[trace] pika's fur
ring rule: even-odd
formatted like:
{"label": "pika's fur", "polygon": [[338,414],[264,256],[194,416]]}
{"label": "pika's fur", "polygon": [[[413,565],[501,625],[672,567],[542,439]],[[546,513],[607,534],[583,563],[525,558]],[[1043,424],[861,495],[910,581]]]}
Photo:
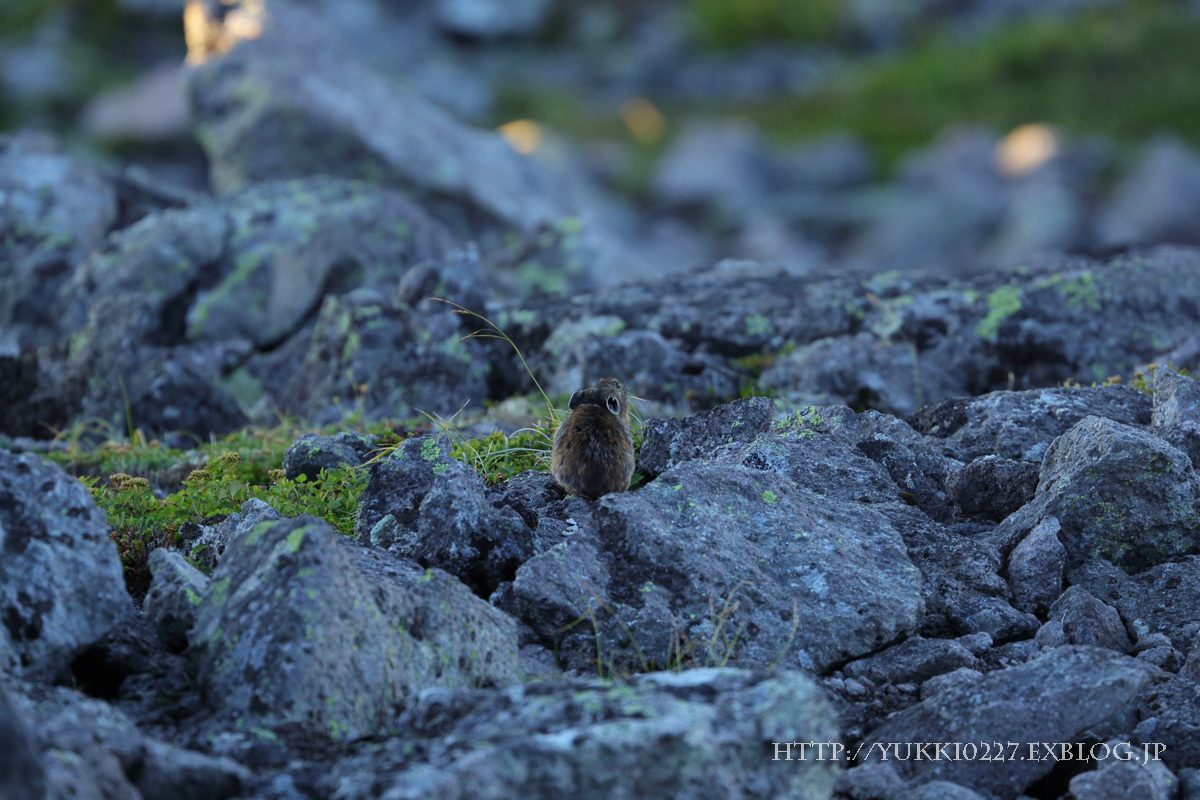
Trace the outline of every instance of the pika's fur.
{"label": "pika's fur", "polygon": [[591,499],[628,489],[635,466],[626,387],[616,378],[609,377],[600,380],[593,386],[575,392],[569,402],[570,415],[559,427],[554,436],[551,472],[563,490]]}

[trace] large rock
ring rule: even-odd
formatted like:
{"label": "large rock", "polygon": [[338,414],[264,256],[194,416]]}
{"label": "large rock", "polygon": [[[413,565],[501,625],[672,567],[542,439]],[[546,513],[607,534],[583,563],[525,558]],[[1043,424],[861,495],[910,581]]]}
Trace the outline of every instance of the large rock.
{"label": "large rock", "polygon": [[157,547],[150,555],[148,561],[154,579],[142,605],[145,613],[154,622],[168,646],[181,650],[186,646],[188,632],[195,621],[198,609],[209,588],[208,577],[195,568],[181,554]]}
{"label": "large rock", "polygon": [[774,401],[768,398],[748,398],[715,408],[710,411],[680,419],[647,419],[643,428],[644,439],[638,458],[638,471],[647,478],[653,478],[684,461],[697,458],[712,457],[717,447],[735,442],[748,442],[769,429],[775,410]]}
{"label": "large rock", "polygon": [[199,139],[209,159],[214,187],[225,193],[265,180],[322,174],[374,179],[408,189],[438,216],[461,228],[488,223],[528,231],[572,214],[564,188],[538,163],[515,153],[496,132],[470,129],[413,89],[362,66],[330,39],[325,24],[298,6],[274,0],[269,3],[261,37],[242,43],[228,55],[210,60],[192,75],[190,99]]}
{"label": "large rock", "polygon": [[[899,713],[874,730],[861,746],[865,757],[877,761],[886,748],[899,747],[901,759],[910,745],[914,756],[903,760],[893,760],[901,777],[911,781],[948,780],[992,797],[1012,799],[1053,769],[1053,759],[1030,758],[1030,747],[1041,748],[1043,743],[1074,742],[1080,733],[1120,713],[1150,681],[1155,669],[1131,658],[1090,647],[1064,647],[1055,649],[1026,664],[991,673],[975,684],[948,689]],[[918,742],[950,743],[952,755],[954,743],[975,745],[979,756],[984,743],[1000,743],[1005,749],[1006,759],[993,761],[945,757],[917,759],[915,755]],[[1017,743],[1017,757],[1007,759],[1009,742]]]}
{"label": "large rock", "polygon": [[[130,717],[111,705],[61,687],[24,686],[25,695],[14,695],[16,708],[31,722],[37,745],[42,754],[49,800],[76,798],[96,798],[100,800],[134,800],[147,797],[179,798],[183,800],[228,800],[242,795],[250,776],[249,770],[232,760],[185,749],[144,736]],[[28,800],[42,800],[38,795],[30,795]]]}
{"label": "large rock", "polygon": [[721,360],[700,352],[690,354],[656,332],[641,330],[619,332],[615,334],[597,333],[582,336],[564,349],[548,387],[548,391],[570,393],[608,376],[620,376],[631,393],[648,400],[683,407],[695,404],[705,405],[735,395],[738,389],[738,381]]}
{"label": "large rock", "polygon": [[710,465],[690,460],[667,472],[641,490],[601,498],[596,511],[598,533],[577,535],[521,566],[511,587],[504,587],[496,601],[518,615],[544,640],[570,639],[559,652],[583,664],[599,655],[605,662],[665,666],[680,662],[799,666],[813,671],[872,651],[916,629],[923,611],[919,574],[907,557],[900,537],[882,515],[857,504],[837,502],[796,486],[789,476],[743,466]]}
{"label": "large rock", "polygon": [[14,706],[8,696],[6,689],[0,684],[0,796],[14,800],[41,800],[45,797],[46,781],[43,768],[38,757],[38,751],[27,722]]}
{"label": "large rock", "polygon": [[1105,418],[1093,416],[1084,419],[1055,441],[1045,454],[1037,493],[1033,501],[1005,520],[993,534],[1005,553],[1046,518],[1054,515],[1060,524],[1058,536],[1066,551],[1068,569],[1098,556],[1131,571],[1138,571],[1200,550],[1200,483],[1187,456],[1151,434]]}
{"label": "large rock", "polygon": [[914,413],[928,400],[966,394],[968,390],[960,371],[949,368],[941,354],[922,354],[904,342],[882,340],[871,332],[854,335],[823,339],[800,348],[780,359],[762,374],[760,384],[765,389],[774,391],[794,402],[820,404],[842,402],[862,408],[871,408],[902,416]]}
{"label": "large rock", "polygon": [[104,636],[131,610],[117,548],[110,539],[104,513],[97,508],[86,488],[51,462],[33,454],[16,455],[0,449],[0,627],[0,671],[47,682],[58,677],[81,651]]}
{"label": "large rock", "polygon": [[420,412],[450,417],[468,401],[476,408],[489,394],[488,380],[492,372],[488,348],[477,339],[463,340],[462,318],[443,305],[429,309],[414,309],[395,301],[381,290],[362,288],[342,297],[326,297],[310,335],[295,337],[295,345],[265,356],[257,367],[276,406],[320,422],[331,423],[356,410],[369,419],[400,419],[418,416]]}
{"label": "large rock", "polygon": [[393,705],[404,705],[422,688],[508,684],[517,676],[516,636],[512,621],[475,597],[451,576],[353,544],[316,518],[303,517],[241,527],[217,569],[190,637],[199,663],[199,682],[210,706],[271,724],[293,723],[340,739],[385,730]]}
{"label": "large rock", "polygon": [[31,133],[0,139],[0,329],[9,329],[24,343],[48,342],[59,325],[51,307],[55,292],[69,274],[76,261],[88,253],[117,221],[117,197],[113,186],[92,169],[59,151],[54,139]]}
{"label": "large rock", "polygon": [[1200,243],[1193,221],[1200,212],[1200,157],[1174,137],[1160,136],[1146,145],[1138,161],[1117,187],[1108,206],[1101,215],[1098,224],[1100,242],[1107,245],[1123,245],[1167,241]]}
{"label": "large rock", "polygon": [[988,456],[1040,464],[1051,442],[1088,416],[1101,417],[1127,425],[1144,425],[1150,422],[1153,402],[1144,393],[1118,386],[1112,387],[1060,387],[1017,392],[995,392],[974,398],[951,399],[931,404],[907,420],[916,430],[938,441],[945,454],[965,462]]}
{"label": "large rock", "polygon": [[394,284],[409,266],[443,255],[451,246],[448,232],[402,194],[357,181],[317,178],[253,186],[232,196],[155,214],[107,239],[104,248],[79,264],[59,301],[67,330],[82,326],[88,306],[103,298],[136,292],[146,297],[152,312],[160,318],[152,340],[165,346],[190,341],[245,339],[258,348],[274,346],[300,328],[317,311],[325,294],[345,292],[358,286]]}
{"label": "large rock", "polygon": [[45,383],[38,392],[49,393],[65,405],[68,418],[100,420],[120,431],[140,430],[149,435],[164,437],[171,447],[188,448],[214,434],[228,433],[249,422],[236,400],[216,383],[223,368],[245,355],[246,348],[237,344],[198,349],[160,346],[154,343],[162,320],[146,296],[139,294],[118,294],[100,298],[90,307],[85,328],[73,334],[62,361],[47,366]]}
{"label": "large rock", "polygon": [[487,597],[503,582],[512,580],[518,567],[533,555],[533,534],[520,515],[509,507],[494,508],[486,494],[483,480],[471,471],[464,470],[435,476],[429,491],[421,503],[415,536],[401,538],[395,549],[401,554],[424,565],[438,567],[456,576],[481,596]]}
{"label": "large rock", "polygon": [[1200,383],[1167,367],[1161,366],[1154,371],[1154,405],[1152,417],[1155,432],[1167,442],[1188,454],[1195,468],[1200,464]]}
{"label": "large rock", "polygon": [[1186,655],[1194,651],[1194,642],[1200,628],[1200,557],[1191,556],[1163,564],[1131,576],[1105,560],[1095,559],[1070,572],[1068,578],[1070,582],[1085,589],[1100,600],[1118,610],[1128,629],[1139,639],[1148,635],[1161,634],[1168,636],[1175,649]]}
{"label": "large rock", "polygon": [[374,753],[339,760],[321,787],[339,800],[364,800],[378,796],[378,786],[389,786],[387,797],[402,800],[434,796],[451,800],[522,797],[539,800],[570,796],[584,800],[618,797],[685,797],[703,800],[788,798],[825,800],[831,796],[839,768],[835,760],[802,759],[793,742],[837,742],[839,730],[833,710],[811,679],[797,672],[754,673],[736,670],[707,669],[645,675],[618,684],[581,681],[535,683],[498,692],[463,692],[427,691],[400,722],[406,738],[389,740]]}

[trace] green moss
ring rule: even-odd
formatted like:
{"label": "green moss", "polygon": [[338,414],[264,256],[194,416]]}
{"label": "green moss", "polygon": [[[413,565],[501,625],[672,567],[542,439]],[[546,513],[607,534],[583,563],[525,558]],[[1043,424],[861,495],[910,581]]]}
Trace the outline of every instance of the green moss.
{"label": "green moss", "polygon": [[830,38],[839,32],[844,14],[844,0],[687,0],[685,5],[689,26],[702,44],[721,49],[743,46],[756,40],[769,39],[804,42],[816,41]]}
{"label": "green moss", "polygon": [[988,314],[975,326],[975,332],[979,337],[990,339],[995,338],[1003,321],[1022,309],[1021,290],[1012,286],[1004,286],[993,291],[987,298]]}
{"label": "green moss", "polygon": [[771,490],[765,490],[762,495],[763,501],[768,504],[775,504],[778,502],[778,498],[776,494]]}

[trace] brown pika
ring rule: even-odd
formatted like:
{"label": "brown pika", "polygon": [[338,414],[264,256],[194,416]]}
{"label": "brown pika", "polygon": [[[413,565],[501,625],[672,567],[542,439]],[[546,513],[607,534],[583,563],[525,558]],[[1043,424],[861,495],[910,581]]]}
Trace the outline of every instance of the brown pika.
{"label": "brown pika", "polygon": [[600,379],[595,386],[575,391],[569,402],[570,414],[557,430],[554,437],[551,471],[558,484],[567,491],[593,500],[609,493],[623,491],[628,488],[635,465],[629,417],[628,394],[623,384],[614,377]]}

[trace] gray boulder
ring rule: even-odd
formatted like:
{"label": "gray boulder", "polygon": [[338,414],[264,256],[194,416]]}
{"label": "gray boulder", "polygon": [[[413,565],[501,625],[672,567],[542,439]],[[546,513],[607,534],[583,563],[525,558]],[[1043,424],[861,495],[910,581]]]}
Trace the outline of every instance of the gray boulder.
{"label": "gray boulder", "polygon": [[1117,610],[1096,598],[1079,586],[1072,586],[1050,607],[1046,623],[1039,631],[1036,638],[1041,647],[1055,647],[1065,644],[1097,646],[1121,653],[1129,653],[1134,648]]}
{"label": "gray boulder", "polygon": [[768,398],[748,398],[680,419],[647,419],[642,430],[644,437],[638,460],[638,471],[650,480],[686,460],[713,456],[717,447],[735,442],[749,442],[770,428],[775,408],[774,401]]}
{"label": "gray boulder", "polygon": [[967,388],[956,371],[949,369],[943,357],[934,353],[923,354],[904,343],[880,338],[873,333],[860,333],[855,335],[824,339],[803,346],[778,360],[762,374],[759,383],[765,389],[773,391],[795,403],[823,405],[838,402],[874,409],[901,416],[912,414],[929,400],[966,394]]}
{"label": "gray boulder", "polygon": [[386,729],[392,707],[410,701],[416,691],[430,686],[501,685],[515,681],[517,670],[516,636],[512,621],[474,597],[452,577],[354,544],[314,517],[263,522],[231,542],[217,570],[191,633],[202,691],[212,708],[258,720],[267,725],[290,723],[337,738],[353,737]]}
{"label": "gray boulder", "polygon": [[35,454],[18,455],[0,449],[0,620],[0,672],[48,682],[61,675],[79,653],[105,635],[132,609],[116,547],[109,538],[107,521],[84,485],[64,473],[57,465]]}
{"label": "gray boulder", "polygon": [[437,216],[463,229],[482,223],[528,231],[573,213],[564,189],[543,166],[514,152],[496,132],[469,129],[419,93],[363,66],[330,39],[320,19],[297,5],[273,1],[262,36],[204,64],[190,79],[190,103],[199,139],[209,159],[213,184],[224,193],[266,180],[295,178],[318,174],[375,179],[407,189]]}
{"label": "gray boulder", "polygon": [[117,221],[118,206],[115,189],[94,170],[61,152],[53,138],[32,133],[0,138],[0,329],[9,330],[20,342],[40,344],[51,340],[59,326],[50,306],[56,290],[67,278],[74,264],[96,246]]}
{"label": "gray boulder", "polygon": [[1033,499],[1038,483],[1038,464],[1027,461],[1017,461],[994,455],[987,455],[976,458],[954,473],[948,481],[947,496],[950,501],[968,515],[979,515],[997,522],[1002,520]]}
{"label": "gray boulder", "polygon": [[310,481],[317,479],[323,469],[361,465],[369,459],[375,446],[375,437],[354,431],[345,431],[327,437],[317,434],[305,434],[296,439],[284,455],[283,468],[287,477],[293,480],[303,476]]}
{"label": "gray boulder", "polygon": [[1200,758],[1200,710],[1195,701],[1200,685],[1185,676],[1178,676],[1149,688],[1141,699],[1138,708],[1139,722],[1133,732],[1132,741],[1165,746],[1160,752],[1160,758],[1174,771],[1197,763]]}
{"label": "gray boulder", "polygon": [[354,410],[368,419],[392,419],[416,416],[422,412],[450,417],[467,402],[480,406],[488,394],[488,380],[491,370],[488,349],[478,339],[463,341],[461,318],[445,306],[418,311],[396,302],[381,290],[362,288],[340,297],[328,296],[318,312],[312,332],[295,338],[290,346],[264,356],[257,366],[277,406],[320,423],[335,423]]}
{"label": "gray boulder", "polygon": [[1142,425],[1150,423],[1153,401],[1142,392],[1119,386],[1108,387],[1064,387],[1015,392],[994,392],[979,397],[947,400],[932,404],[907,420],[915,429],[938,442],[945,454],[964,462],[991,455],[1013,460],[1040,464],[1051,442],[1088,416],[1102,417],[1125,425]]}
{"label": "gray boulder", "polygon": [[664,403],[677,407],[687,407],[691,404],[711,402],[711,398],[725,398],[735,395],[738,389],[737,379],[722,361],[701,352],[688,353],[655,331],[621,331],[615,335],[595,334],[585,336],[565,347],[549,384],[548,390],[569,393],[609,376],[620,376],[631,393],[651,401]]}
{"label": "gray boulder", "polygon": [[1169,241],[1198,243],[1194,220],[1200,212],[1200,157],[1174,137],[1160,136],[1146,144],[1138,162],[1117,187],[1109,204],[1103,211],[1098,222],[1098,235],[1101,242],[1108,245]]}
{"label": "gray boulder", "polygon": [[[389,786],[388,797],[403,800],[434,796],[454,800],[524,797],[539,800],[569,796],[586,800],[617,797],[686,797],[702,800],[789,798],[825,800],[831,796],[839,768],[834,760],[801,759],[799,746],[788,748],[791,742],[837,742],[838,728],[834,711],[812,680],[800,673],[704,669],[642,676],[616,683],[574,680],[533,683],[497,692],[427,690],[402,717],[399,725],[409,736],[384,742],[375,753],[340,759],[320,787],[338,800],[363,800],[378,796],[378,785]],[[780,762],[772,760],[779,744]]]}
{"label": "gray boulder", "polygon": [[1182,375],[1168,367],[1161,366],[1154,371],[1154,408],[1152,418],[1155,432],[1170,444],[1188,454],[1195,468],[1200,462],[1200,385],[1193,379]]}
{"label": "gray boulder", "polygon": [[1012,799],[1051,770],[1055,762],[1028,758],[1030,749],[1042,742],[1071,742],[1083,731],[1121,712],[1151,680],[1155,670],[1131,658],[1090,647],[1061,647],[1049,651],[1029,663],[990,673],[976,684],[947,690],[896,714],[870,734],[862,746],[867,759],[878,759],[885,748],[899,746],[903,757],[907,742],[928,742],[974,744],[1000,742],[1007,750],[1008,742],[1018,743],[1018,752],[1027,758],[997,761],[939,758],[896,760],[895,767],[906,781],[948,780],[988,796]]}
{"label": "gray boulder", "polygon": [[394,548],[399,554],[425,565],[440,568],[456,576],[480,596],[487,597],[503,582],[512,580],[518,567],[533,555],[533,533],[519,514],[508,507],[494,508],[486,493],[483,480],[471,471],[464,470],[434,476],[432,485],[420,505],[415,535],[402,538]]}
{"label": "gray boulder", "polygon": [[[25,685],[24,694],[14,696],[17,708],[30,722],[43,761],[49,800],[84,798],[103,800],[136,800],[147,797],[179,798],[183,800],[228,800],[242,795],[252,773],[232,760],[185,749],[144,736],[129,717],[115,707],[64,688]],[[42,800],[39,795],[31,795],[29,800]]]}
{"label": "gray boulder", "polygon": [[1058,537],[1060,525],[1055,517],[1047,516],[1014,549],[1009,557],[1008,578],[1014,606],[1028,612],[1045,612],[1059,597],[1062,592],[1064,571],[1066,563],[1066,551]]}
{"label": "gray boulder", "polygon": [[564,640],[559,653],[581,667],[599,655],[606,663],[668,666],[678,662],[795,665],[819,671],[838,661],[864,655],[915,630],[923,612],[919,574],[905,553],[902,540],[883,516],[857,504],[832,502],[796,485],[786,475],[745,467],[686,461],[636,492],[606,496],[596,505],[597,534],[574,537],[525,563],[497,602],[517,614],[545,641]]}
{"label": "gray boulder", "polygon": [[193,566],[180,554],[160,547],[151,552],[148,561],[153,581],[143,603],[143,611],[154,622],[167,645],[175,650],[181,650],[187,645],[187,633],[195,621],[198,609],[209,588],[209,578]]}
{"label": "gray boulder", "polygon": [[435,477],[443,475],[465,475],[465,467],[450,455],[449,444],[440,436],[415,436],[403,441],[388,453],[371,464],[368,482],[360,498],[354,537],[360,542],[380,546],[392,545],[398,533],[416,530],[421,504],[432,487]]}
{"label": "gray boulder", "polygon": [[886,683],[896,684],[919,683],[938,675],[962,668],[977,667],[978,662],[974,655],[961,644],[953,640],[943,639],[927,639],[916,636],[869,657],[848,663],[843,669],[845,675],[854,678],[866,678],[875,684]]}
{"label": "gray boulder", "polygon": [[0,796],[14,800],[43,800],[46,792],[46,781],[37,746],[26,720],[13,705],[4,686],[0,684]]}
{"label": "gray boulder", "polygon": [[1139,641],[1155,634],[1165,634],[1174,648],[1185,655],[1193,651],[1194,638],[1200,629],[1200,557],[1190,556],[1179,560],[1159,565],[1135,575],[1129,575],[1106,561],[1098,558],[1068,573],[1069,582],[1085,589],[1095,597],[1119,611],[1128,629]]}
{"label": "gray boulder", "polygon": [[438,0],[434,6],[434,16],[439,27],[451,34],[470,38],[487,39],[534,35],[543,27],[555,5],[553,0],[520,0],[516,2],[502,2],[498,0]]}
{"label": "gray boulder", "polygon": [[1033,501],[1005,520],[995,531],[995,538],[1006,553],[1049,515],[1057,518],[1061,526],[1057,536],[1065,548],[1068,569],[1098,556],[1135,572],[1200,550],[1200,486],[1188,456],[1150,434],[1103,417],[1088,417],[1057,439],[1046,452],[1037,492]]}
{"label": "gray boulder", "polygon": [[191,341],[245,339],[258,348],[273,347],[296,331],[315,313],[326,293],[341,293],[361,285],[392,284],[412,265],[443,255],[452,246],[448,233],[403,194],[358,181],[314,178],[305,180],[263,183],[228,197],[154,214],[109,238],[104,248],[79,264],[58,299],[67,331],[82,326],[88,306],[103,298],[135,292],[145,297],[158,323],[151,339],[162,346]]}

